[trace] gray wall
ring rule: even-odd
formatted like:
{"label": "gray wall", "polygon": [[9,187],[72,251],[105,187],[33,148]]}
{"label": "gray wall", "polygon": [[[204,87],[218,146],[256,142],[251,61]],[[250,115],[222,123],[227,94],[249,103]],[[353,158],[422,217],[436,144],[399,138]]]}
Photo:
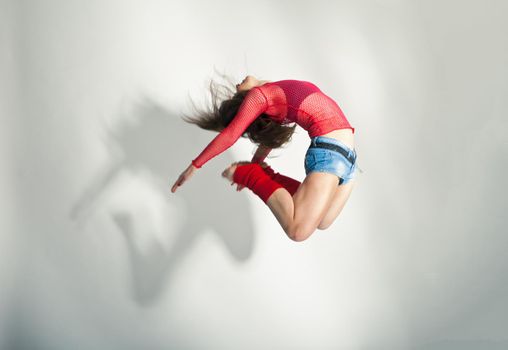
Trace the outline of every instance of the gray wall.
{"label": "gray wall", "polygon": [[[0,349],[15,349],[507,349],[508,273],[506,217],[508,51],[506,1],[255,1],[5,1],[0,1],[0,156]],[[289,241],[267,207],[248,190],[237,193],[219,174],[230,162],[250,158],[255,148],[245,138],[206,165],[174,195],[168,190],[179,174],[215,135],[182,122],[181,113],[191,110],[190,99],[206,104],[207,79],[215,77],[214,68],[238,81],[247,73],[269,80],[299,79],[312,81],[340,104],[356,131],[358,163],[363,170],[345,210],[329,230],[319,231],[303,244]],[[308,136],[299,128],[291,143],[268,159],[274,169],[301,179]]]}

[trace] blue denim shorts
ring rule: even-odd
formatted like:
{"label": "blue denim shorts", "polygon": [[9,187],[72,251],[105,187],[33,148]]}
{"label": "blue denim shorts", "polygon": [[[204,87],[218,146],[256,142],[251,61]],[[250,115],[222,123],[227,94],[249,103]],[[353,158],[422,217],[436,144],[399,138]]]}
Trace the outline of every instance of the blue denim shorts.
{"label": "blue denim shorts", "polygon": [[[357,157],[355,149],[351,149],[346,145],[336,139],[322,136],[317,136],[312,138],[311,139],[311,143],[305,155],[304,165],[306,174],[313,172],[325,172],[337,175],[339,179],[338,186],[348,183],[354,176],[356,169],[356,159]],[[316,141],[337,145],[346,151],[346,154],[354,159],[352,162],[340,152],[325,148],[316,148]]]}

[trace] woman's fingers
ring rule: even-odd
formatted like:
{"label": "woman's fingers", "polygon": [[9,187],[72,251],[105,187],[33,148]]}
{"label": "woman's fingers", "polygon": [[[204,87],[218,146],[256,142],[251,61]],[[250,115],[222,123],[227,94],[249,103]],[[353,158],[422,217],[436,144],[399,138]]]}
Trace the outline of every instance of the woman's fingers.
{"label": "woman's fingers", "polygon": [[178,181],[176,182],[175,183],[171,189],[171,192],[174,192],[172,193],[176,192],[177,189],[179,185]]}
{"label": "woman's fingers", "polygon": [[178,178],[173,185],[171,189],[172,192],[174,193],[179,185],[180,178]]}
{"label": "woman's fingers", "polygon": [[177,180],[172,187],[171,190],[174,193],[177,189],[179,187],[183,185],[193,174],[197,168],[196,168],[191,164],[181,173]]}
{"label": "woman's fingers", "polygon": [[174,193],[177,189],[179,187],[184,183],[186,179],[185,178],[183,174],[181,175],[180,175],[176,182],[174,184],[171,190]]}

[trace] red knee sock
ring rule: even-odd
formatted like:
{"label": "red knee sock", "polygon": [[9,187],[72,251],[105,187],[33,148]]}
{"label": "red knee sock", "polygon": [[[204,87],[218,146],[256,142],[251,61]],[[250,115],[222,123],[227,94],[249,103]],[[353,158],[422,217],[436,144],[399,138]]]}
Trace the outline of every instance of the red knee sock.
{"label": "red knee sock", "polygon": [[301,182],[297,180],[279,173],[275,173],[273,169],[269,166],[266,167],[262,169],[272,178],[272,179],[280,184],[293,196],[294,194],[297,190],[301,183]]}
{"label": "red knee sock", "polygon": [[258,163],[250,163],[237,166],[233,175],[233,181],[238,184],[244,185],[250,189],[266,203],[268,199],[276,189],[284,187],[282,185],[272,179],[263,169]]}

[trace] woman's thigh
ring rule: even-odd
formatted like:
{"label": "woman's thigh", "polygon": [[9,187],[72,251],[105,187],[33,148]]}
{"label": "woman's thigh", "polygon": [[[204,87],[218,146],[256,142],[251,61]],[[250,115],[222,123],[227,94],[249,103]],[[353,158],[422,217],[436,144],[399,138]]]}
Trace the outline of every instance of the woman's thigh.
{"label": "woman's thigh", "polygon": [[295,211],[294,216],[293,225],[300,228],[303,231],[315,230],[328,211],[329,206],[336,192],[337,186],[337,176],[333,174],[322,172],[311,172],[305,178],[293,197]]}
{"label": "woman's thigh", "polygon": [[328,228],[335,220],[339,216],[351,194],[355,183],[355,179],[351,179],[346,183],[342,184],[336,188],[335,193],[331,198],[331,202],[325,215],[319,224],[317,228],[322,230]]}

